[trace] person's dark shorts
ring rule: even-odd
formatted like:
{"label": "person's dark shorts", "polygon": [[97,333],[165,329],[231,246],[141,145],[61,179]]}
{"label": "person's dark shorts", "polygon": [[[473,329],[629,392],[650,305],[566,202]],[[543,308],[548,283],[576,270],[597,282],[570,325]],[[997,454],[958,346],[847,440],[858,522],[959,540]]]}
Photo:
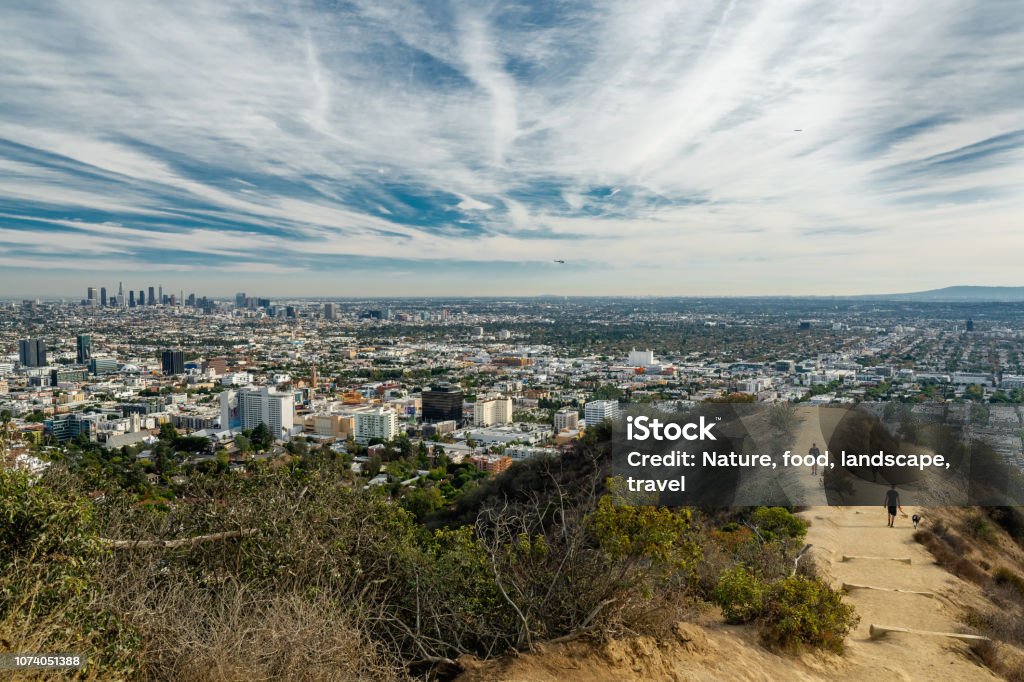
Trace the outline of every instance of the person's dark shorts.
{"label": "person's dark shorts", "polygon": [[890,506],[889,505],[888,510],[889,515],[894,516],[898,515],[897,514],[897,506]]}

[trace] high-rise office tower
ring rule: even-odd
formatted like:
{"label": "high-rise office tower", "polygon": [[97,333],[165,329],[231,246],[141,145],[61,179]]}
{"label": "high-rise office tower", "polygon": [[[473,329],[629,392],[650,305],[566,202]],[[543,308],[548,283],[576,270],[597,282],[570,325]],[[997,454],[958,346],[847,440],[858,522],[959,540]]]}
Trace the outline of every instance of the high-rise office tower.
{"label": "high-rise office tower", "polygon": [[135,291],[130,289],[129,294],[129,298],[128,303],[129,307],[136,307],[136,302]]}
{"label": "high-rise office tower", "polygon": [[324,319],[331,320],[337,319],[337,307],[335,303],[328,302],[324,304],[323,309],[323,315]]}
{"label": "high-rise office tower", "polygon": [[81,334],[77,336],[77,361],[79,364],[83,364],[89,361],[92,357],[91,350],[91,337],[87,334]]}
{"label": "high-rise office tower", "polygon": [[97,305],[97,289],[94,287],[88,287],[87,292],[87,299],[88,305],[93,306]]}
{"label": "high-rise office tower", "polygon": [[30,367],[43,367],[47,365],[46,352],[46,345],[44,339],[34,339],[31,338],[19,340],[19,361],[23,366]]}
{"label": "high-rise office tower", "polygon": [[114,358],[92,358],[89,363],[91,374],[96,375],[109,374],[116,373],[118,369],[118,361]]}
{"label": "high-rise office tower", "polygon": [[243,292],[238,292],[235,296],[235,301],[236,307],[241,308],[245,307],[246,303],[246,294]]}
{"label": "high-rise office tower", "polygon": [[161,353],[161,362],[162,370],[164,375],[176,375],[184,373],[184,368],[183,351],[167,349]]}
{"label": "high-rise office tower", "polygon": [[101,287],[100,292],[100,302],[101,306],[106,307],[108,302],[107,296],[107,292],[105,287]]}
{"label": "high-rise office tower", "polygon": [[118,293],[118,298],[120,301],[124,301],[123,282],[119,282]]}
{"label": "high-rise office tower", "polygon": [[148,289],[148,302],[147,300],[148,305],[154,305],[157,303],[156,298],[155,288],[151,285]]}
{"label": "high-rise office tower", "polygon": [[142,306],[146,304],[145,292],[143,290],[139,290],[137,300],[137,305]]}
{"label": "high-rise office tower", "polygon": [[442,383],[422,392],[422,413],[424,422],[434,422],[454,420],[458,423],[462,423],[462,406],[464,394],[460,387],[447,383]]}
{"label": "high-rise office tower", "polygon": [[164,302],[163,290],[162,285],[159,285],[158,290],[158,295],[157,302],[161,304],[165,303]]}

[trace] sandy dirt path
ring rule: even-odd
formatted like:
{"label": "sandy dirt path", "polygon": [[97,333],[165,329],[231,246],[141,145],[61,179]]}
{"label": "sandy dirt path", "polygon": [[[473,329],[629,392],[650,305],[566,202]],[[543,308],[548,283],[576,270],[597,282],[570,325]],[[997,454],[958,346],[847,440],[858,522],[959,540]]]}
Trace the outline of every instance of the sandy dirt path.
{"label": "sandy dirt path", "polygon": [[[935,565],[930,554],[912,538],[913,529],[910,517],[916,508],[904,505],[906,516],[898,516],[894,529],[887,526],[887,513],[882,504],[886,485],[877,486],[879,502],[875,507],[842,507],[814,506],[802,514],[811,524],[806,541],[813,545],[810,554],[835,587],[850,584],[930,593],[934,596],[869,589],[851,589],[847,598],[856,608],[861,620],[859,627],[847,640],[848,650],[843,667],[834,678],[841,680],[993,680],[999,678],[964,654],[968,645],[955,639],[915,634],[894,633],[873,640],[868,632],[871,624],[940,632],[957,632],[955,595],[968,587],[964,582]],[[805,453],[815,441],[824,452],[829,425],[819,423],[819,410],[800,408],[802,421],[794,443],[795,452]],[[809,490],[818,491],[821,483],[808,466],[799,478]],[[909,559],[909,564],[895,559]]]}

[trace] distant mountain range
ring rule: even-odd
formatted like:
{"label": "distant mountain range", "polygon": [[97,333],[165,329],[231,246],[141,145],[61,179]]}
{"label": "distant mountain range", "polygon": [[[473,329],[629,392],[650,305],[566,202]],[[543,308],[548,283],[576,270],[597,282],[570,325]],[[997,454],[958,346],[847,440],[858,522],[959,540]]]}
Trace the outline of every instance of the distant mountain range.
{"label": "distant mountain range", "polygon": [[870,295],[855,297],[866,299],[920,301],[933,302],[1024,302],[1024,286],[952,286],[943,288],[916,292],[897,294]]}

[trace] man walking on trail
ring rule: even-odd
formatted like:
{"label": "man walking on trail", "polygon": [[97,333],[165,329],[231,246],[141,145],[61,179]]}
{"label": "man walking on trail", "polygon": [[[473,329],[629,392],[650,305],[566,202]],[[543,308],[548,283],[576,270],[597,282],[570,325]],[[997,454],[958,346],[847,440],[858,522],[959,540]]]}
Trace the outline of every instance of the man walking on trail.
{"label": "man walking on trail", "polygon": [[814,458],[812,464],[812,475],[817,475],[817,459],[820,454],[820,450],[816,445],[816,443],[812,443],[812,445],[808,452],[809,455]]}
{"label": "man walking on trail", "polygon": [[898,511],[902,511],[899,494],[894,483],[889,490],[886,491],[885,502],[883,506],[887,507],[888,515],[888,527],[892,528]]}

